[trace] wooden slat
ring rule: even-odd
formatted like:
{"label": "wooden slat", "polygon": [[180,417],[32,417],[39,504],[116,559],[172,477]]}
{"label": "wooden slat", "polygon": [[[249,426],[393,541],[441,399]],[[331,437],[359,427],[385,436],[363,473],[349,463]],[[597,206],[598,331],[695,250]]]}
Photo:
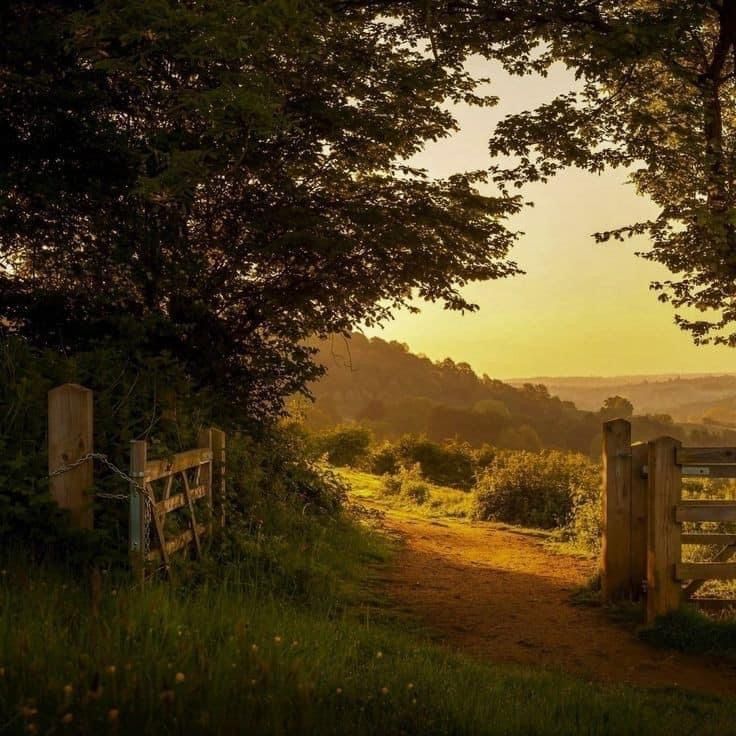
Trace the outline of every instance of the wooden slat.
{"label": "wooden slat", "polygon": [[736,478],[736,465],[689,465],[681,467],[683,477],[729,478]]}
{"label": "wooden slat", "polygon": [[[186,497],[182,492],[174,495],[157,502],[156,507],[157,512],[164,514],[174,511],[186,505]],[[199,485],[190,489],[190,495],[193,501],[197,500],[206,496],[209,488],[205,485]]]}
{"label": "wooden slat", "polygon": [[183,484],[183,492],[186,499],[190,517],[190,523],[192,535],[195,546],[197,559],[201,559],[201,548],[196,519],[193,501],[191,496],[189,484],[186,472],[181,473]]}
{"label": "wooden slat", "polygon": [[[164,573],[168,579],[170,572],[168,554],[164,534],[163,525],[161,516],[154,507],[151,511],[151,515],[155,534],[158,545],[157,551],[160,555],[163,563]],[[153,492],[150,485],[146,484],[147,491],[153,496]]]}
{"label": "wooden slat", "polygon": [[736,447],[713,447],[709,448],[699,447],[680,447],[676,454],[676,462],[680,465],[693,465],[736,464]]}
{"label": "wooden slat", "polygon": [[[170,555],[179,550],[185,547],[192,542],[192,535],[191,530],[187,530],[167,541],[165,545],[167,555]],[[148,553],[147,559],[151,560],[155,560],[159,558],[161,553],[157,548]],[[206,525],[199,523],[197,530],[199,535],[203,535],[206,531]]]}
{"label": "wooden slat", "polygon": [[[733,544],[725,544],[710,561],[712,563],[721,562],[725,562],[731,559],[736,549]],[[686,596],[690,597],[703,587],[706,581],[700,580],[695,580],[685,587],[683,592]]]}
{"label": "wooden slat", "polygon": [[736,545],[736,534],[718,533],[687,533],[681,535],[681,543],[692,545]]}
{"label": "wooden slat", "polygon": [[721,522],[736,521],[736,502],[697,500],[682,501],[677,505],[675,517],[677,522],[702,522],[706,521]]}
{"label": "wooden slat", "polygon": [[736,608],[736,600],[732,599],[709,598],[695,598],[690,602],[703,611],[719,612]]}
{"label": "wooden slat", "polygon": [[212,458],[212,454],[211,450],[198,448],[180,453],[167,458],[148,461],[146,465],[146,481],[151,482],[182,471],[199,466],[203,463],[209,462]]}
{"label": "wooden slat", "polygon": [[716,580],[736,578],[736,563],[730,562],[719,562],[685,563],[680,562],[675,564],[675,575],[678,580]]}

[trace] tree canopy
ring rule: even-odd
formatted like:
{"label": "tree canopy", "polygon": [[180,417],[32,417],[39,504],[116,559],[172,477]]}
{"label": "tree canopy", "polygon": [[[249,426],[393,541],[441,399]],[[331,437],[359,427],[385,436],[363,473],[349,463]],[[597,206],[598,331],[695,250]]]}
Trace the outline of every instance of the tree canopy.
{"label": "tree canopy", "polygon": [[105,339],[134,345],[136,350],[167,351],[184,362],[197,381],[217,386],[250,411],[271,412],[318,371],[302,338],[381,320],[413,296],[444,303],[449,309],[472,309],[458,288],[471,281],[512,276],[518,269],[506,256],[515,236],[502,223],[520,204],[514,196],[483,197],[476,187],[486,173],[471,172],[436,180],[402,163],[426,142],[452,133],[456,123],[442,104],[448,98],[487,104],[460,63],[442,65],[402,41],[400,27],[369,9],[338,11],[319,1],[291,1],[182,3],[165,0],[78,0],[4,3],[0,23],[4,43],[0,55],[0,318],[3,324],[39,344],[74,350]]}

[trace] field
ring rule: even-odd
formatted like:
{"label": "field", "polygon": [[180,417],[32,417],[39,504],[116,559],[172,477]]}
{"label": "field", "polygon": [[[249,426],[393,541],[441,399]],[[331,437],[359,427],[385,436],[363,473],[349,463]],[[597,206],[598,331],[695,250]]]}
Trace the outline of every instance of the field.
{"label": "field", "polygon": [[[643,689],[538,666],[546,651],[533,641],[515,646],[528,650],[528,663],[516,664],[502,652],[472,650],[442,629],[448,619],[424,620],[411,598],[422,594],[418,585],[399,593],[405,564],[415,542],[387,517],[377,525],[374,514],[330,520],[290,517],[288,533],[253,532],[247,545],[190,573],[178,571],[176,584],[153,583],[141,591],[122,579],[106,578],[98,599],[81,583],[71,583],[62,569],[29,568],[20,560],[6,560],[0,580],[0,705],[2,733],[229,733],[242,732],[312,734],[609,734],[736,733],[736,703],[713,694],[687,693],[673,686]],[[449,613],[465,608],[479,617],[478,635],[489,632],[480,620],[513,627],[507,607],[493,611],[473,585],[490,570],[480,565]],[[405,525],[415,523],[420,532],[479,526],[428,518],[411,520],[403,511]],[[469,573],[447,549],[435,559],[435,584],[444,586],[447,561],[459,567],[456,581]],[[363,476],[354,475],[354,501],[370,506],[374,486],[358,483]],[[569,635],[581,642],[591,638],[583,615]],[[540,549],[532,536],[516,535],[533,549]],[[437,539],[448,546],[458,542],[452,534]]]}

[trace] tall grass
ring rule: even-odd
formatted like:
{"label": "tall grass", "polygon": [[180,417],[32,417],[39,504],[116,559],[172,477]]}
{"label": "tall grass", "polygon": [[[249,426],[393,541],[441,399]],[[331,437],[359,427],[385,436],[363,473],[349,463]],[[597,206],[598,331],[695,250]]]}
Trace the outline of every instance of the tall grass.
{"label": "tall grass", "polygon": [[479,663],[427,642],[402,620],[382,612],[369,584],[371,575],[390,551],[384,539],[347,518],[317,520],[295,515],[283,526],[284,534],[240,531],[219,552],[219,561],[178,571],[175,584],[150,583],[142,591],[123,579],[106,575],[94,616],[88,587],[60,568],[28,568],[19,560],[9,560],[0,574],[0,731],[4,734],[238,734],[604,734],[735,733],[736,705],[703,698],[600,687],[553,673]]}

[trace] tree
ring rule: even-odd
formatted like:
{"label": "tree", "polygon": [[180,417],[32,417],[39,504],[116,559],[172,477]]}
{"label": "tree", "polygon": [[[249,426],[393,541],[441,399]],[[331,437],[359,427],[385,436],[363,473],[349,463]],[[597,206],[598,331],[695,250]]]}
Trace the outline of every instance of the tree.
{"label": "tree", "polygon": [[605,420],[617,418],[629,418],[633,416],[634,412],[634,405],[627,399],[620,396],[614,396],[606,399],[600,411],[601,417]]}
{"label": "tree", "polygon": [[441,65],[401,41],[400,29],[371,9],[336,11],[323,3],[213,1],[203,4],[142,0],[85,0],[29,3],[15,0],[0,11],[0,124],[0,323],[36,344],[74,351],[107,341],[133,351],[170,353],[183,363],[197,384],[217,387],[225,400],[258,415],[271,415],[282,407],[282,399],[319,374],[305,337],[347,331],[357,323],[377,324],[414,295],[458,310],[473,309],[458,290],[469,281],[509,277],[519,270],[506,258],[514,237],[502,220],[520,207],[517,197],[480,195],[477,186],[485,174],[475,171],[436,181],[402,163],[428,141],[450,134],[456,123],[441,103],[448,98],[488,104],[474,94],[475,83],[459,64]]}
{"label": "tree", "polygon": [[609,166],[630,168],[633,185],[661,209],[652,221],[633,223],[595,235],[600,242],[643,234],[649,236],[652,247],[639,255],[668,267],[673,278],[652,284],[661,300],[673,303],[677,323],[692,334],[696,342],[736,343],[736,0],[616,0],[440,0],[423,6],[386,1],[383,7],[403,16],[417,39],[424,37],[440,63],[454,64],[474,53],[498,60],[513,74],[546,73],[552,64],[561,62],[576,74],[576,88],[537,108],[507,117],[496,128],[490,142],[491,153],[512,162],[494,166],[494,179],[502,187],[520,187],[527,183],[546,180],[564,167],[575,166],[597,173]]}

